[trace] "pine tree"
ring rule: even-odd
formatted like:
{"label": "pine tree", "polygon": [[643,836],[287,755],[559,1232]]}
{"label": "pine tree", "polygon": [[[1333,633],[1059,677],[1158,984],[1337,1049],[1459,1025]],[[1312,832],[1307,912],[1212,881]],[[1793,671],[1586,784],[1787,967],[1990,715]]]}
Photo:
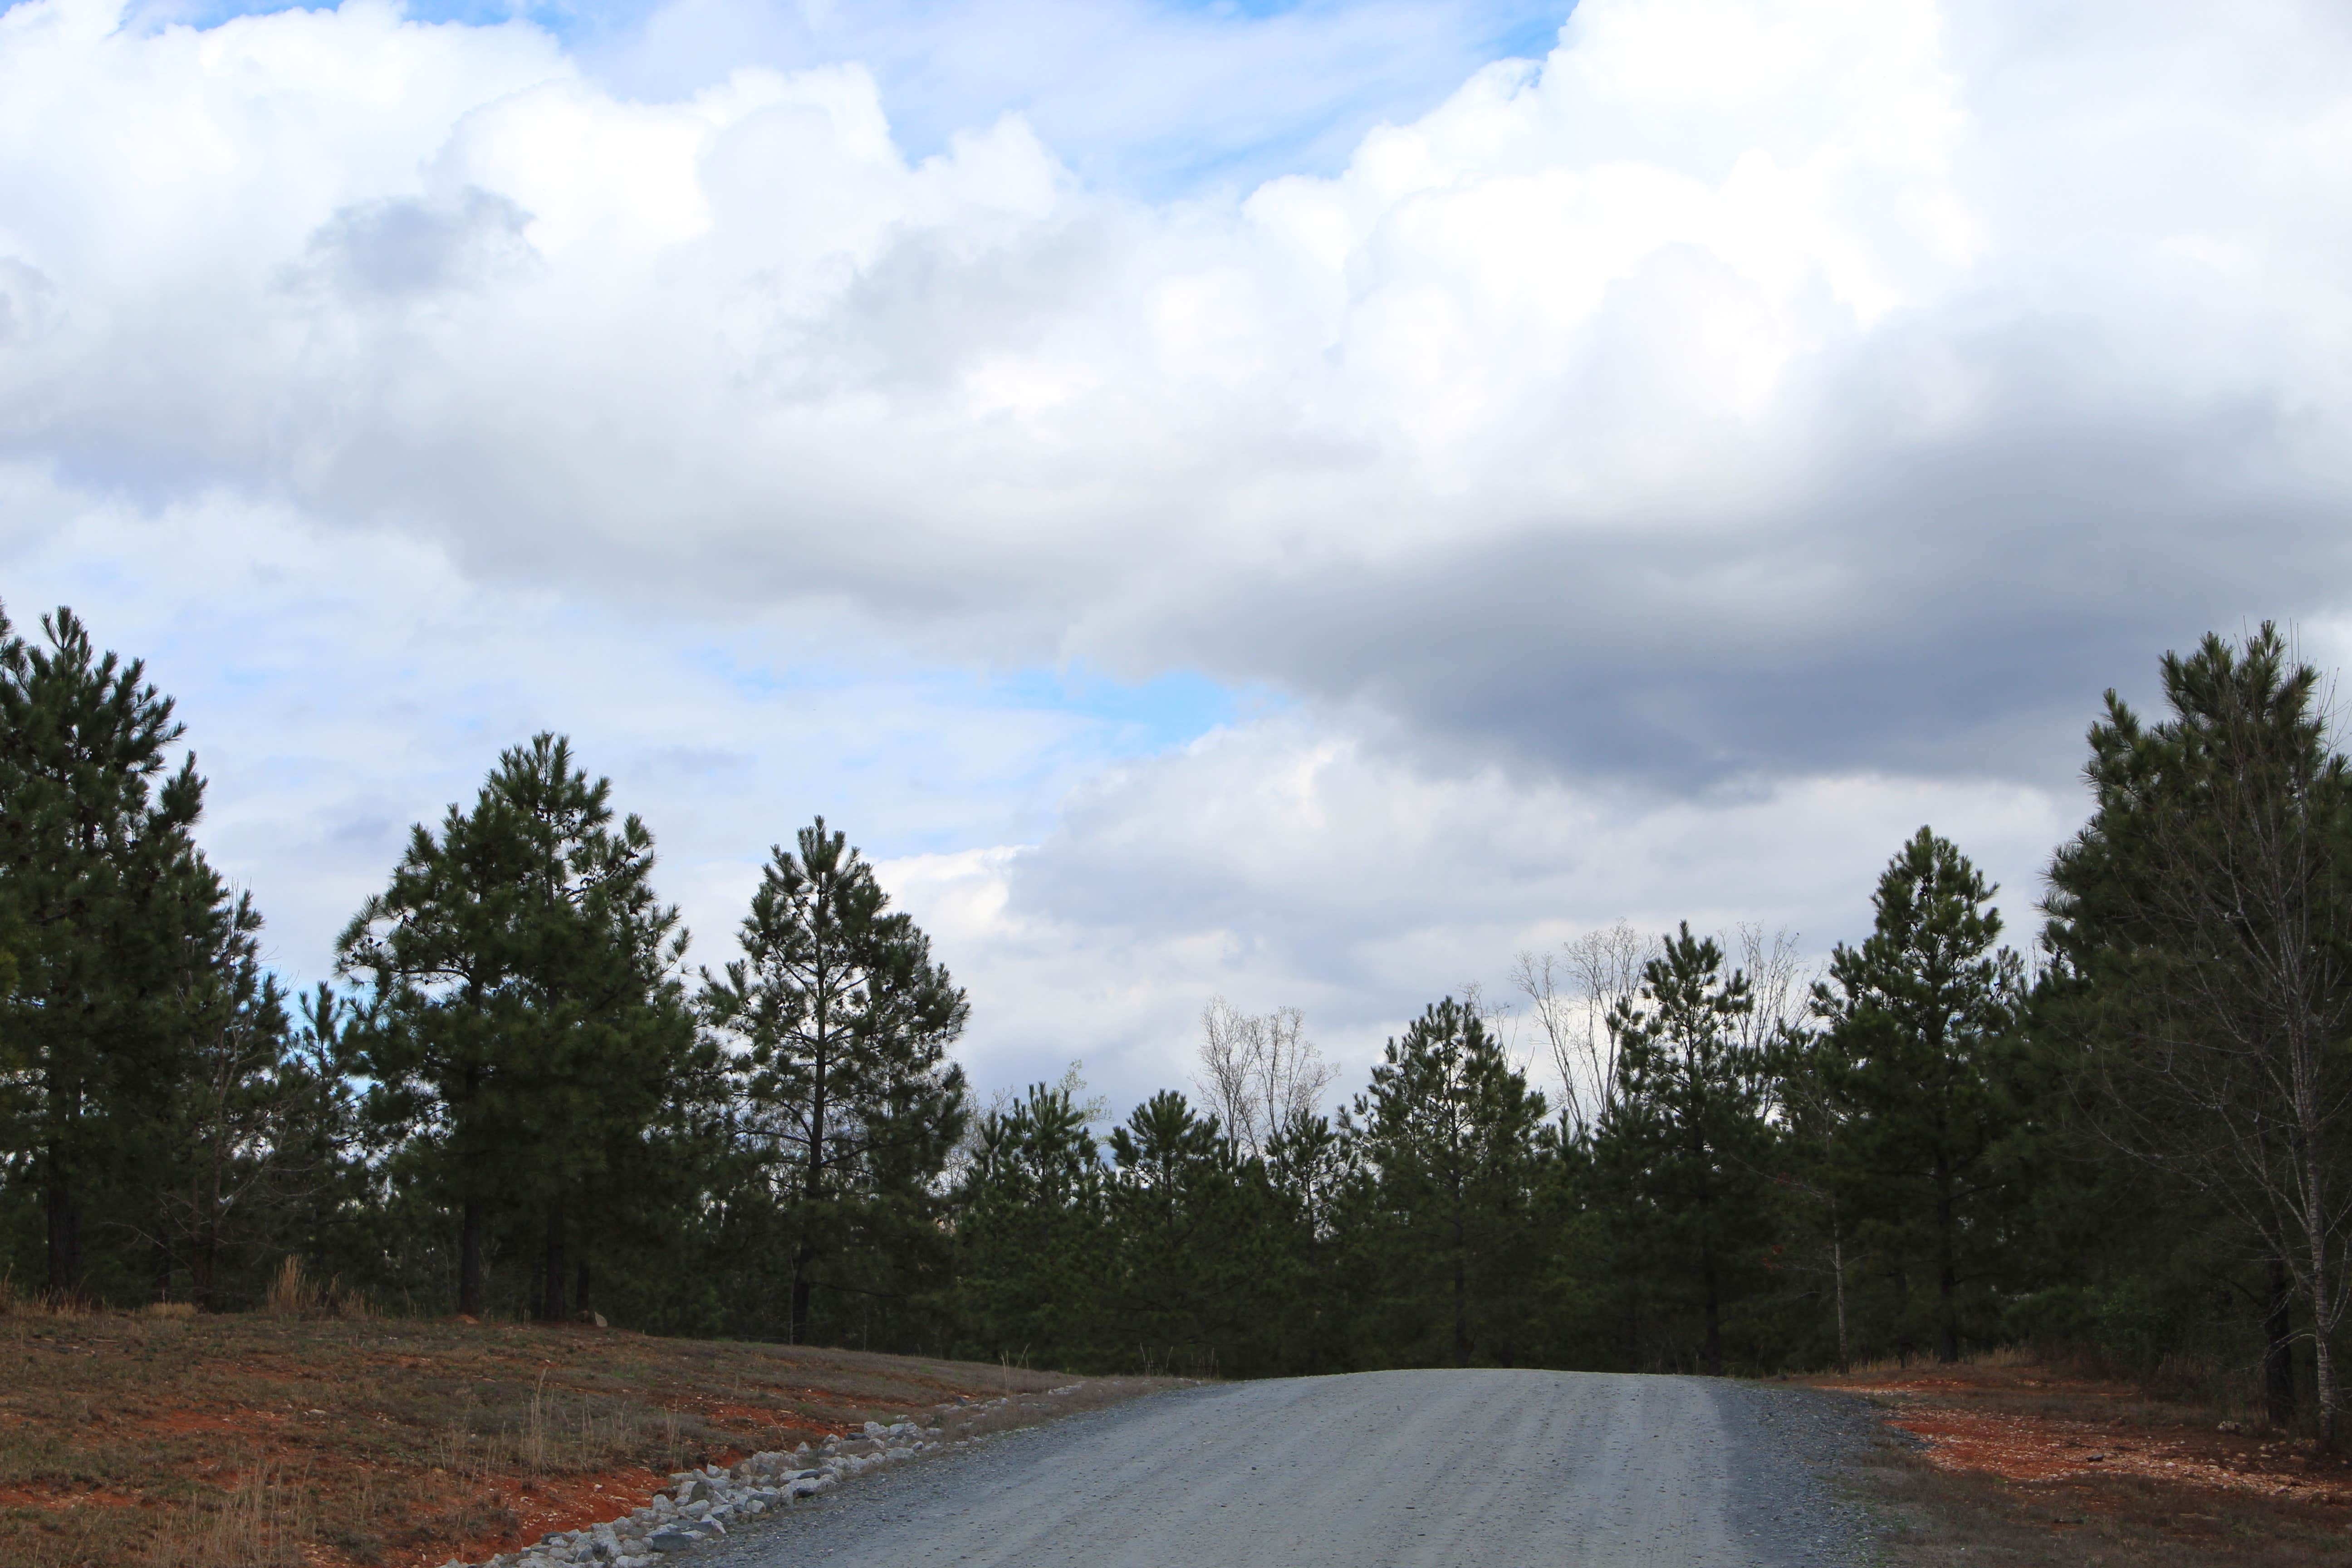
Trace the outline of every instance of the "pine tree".
{"label": "pine tree", "polygon": [[[2284,639],[2268,623],[2241,647],[2209,635],[2190,656],[2166,655],[2160,670],[2169,717],[2148,726],[2110,690],[2105,717],[2090,730],[2093,819],[2053,860],[2047,939],[2055,963],[2037,1011],[2055,1036],[2075,1050],[2078,1079],[2098,1089],[2109,1137],[2195,1186],[2235,1217],[2254,1253],[2290,1279],[2307,1312],[2326,1440],[2339,1440],[2343,1418],[2331,1342],[2345,1310],[2352,1231],[2352,1060],[2343,1043],[2352,1032],[2352,771],[2331,746],[2315,670],[2291,663]],[[2273,1377],[2284,1355],[2286,1313],[2276,1291],[2269,1311]]]}
{"label": "pine tree", "polygon": [[1265,1299],[1272,1215],[1263,1202],[1264,1183],[1248,1179],[1238,1152],[1217,1117],[1198,1115],[1181,1092],[1162,1090],[1137,1109],[1107,1140],[1114,1168],[1108,1188],[1108,1215],[1118,1239],[1115,1313],[1118,1342],[1139,1346],[1144,1372],[1188,1362],[1190,1371],[1235,1370]]}
{"label": "pine tree", "polygon": [[191,757],[169,773],[165,752],[183,736],[170,700],[145,679],[142,663],[97,652],[85,626],[68,609],[43,617],[44,649],[0,629],[0,901],[18,925],[17,983],[0,1005],[10,1151],[29,1158],[44,1199],[47,1288],[63,1296],[85,1291],[93,1205],[117,1234],[153,1236],[159,1188],[170,1162],[173,1099],[184,1074],[192,984],[226,942],[236,917],[191,838],[205,791]]}
{"label": "pine tree", "polygon": [[1593,1155],[1601,1182],[1614,1191],[1618,1245],[1634,1244],[1650,1253],[1665,1279],[1695,1287],[1701,1321],[1700,1366],[1710,1374],[1721,1375],[1725,1365],[1723,1319],[1741,1269],[1758,1247],[1770,1133],[1767,1121],[1769,1064],[1747,1041],[1743,1022],[1752,1005],[1744,972],[1725,973],[1725,954],[1714,940],[1694,938],[1686,923],[1644,967],[1638,996],[1620,1003],[1609,1024],[1618,1039],[1617,1093],[1594,1133]]}
{"label": "pine tree", "polygon": [[869,864],[820,817],[797,835],[797,854],[774,847],[739,937],[743,954],[717,976],[704,970],[700,1005],[709,1023],[736,1041],[743,1096],[742,1126],[773,1172],[775,1195],[791,1234],[789,1325],[793,1342],[807,1342],[815,1289],[849,1283],[827,1273],[853,1250],[893,1237],[899,1249],[919,1245],[929,1226],[929,1194],[964,1127],[966,1089],[961,1069],[945,1056],[969,1016],[965,995],[930,957],[929,941],[906,913],[892,911]]}
{"label": "pine tree", "polygon": [[1108,1235],[1101,1152],[1073,1088],[1038,1084],[1008,1106],[982,1112],[974,1121],[954,1203],[954,1305],[960,1337],[968,1353],[985,1361],[1003,1356],[1067,1367],[1102,1360],[1112,1348],[1103,1327]]}
{"label": "pine tree", "polygon": [[543,1318],[563,1317],[573,1295],[569,1265],[586,1279],[587,1252],[572,1253],[611,1210],[630,1205],[676,1095],[708,1068],[708,1047],[696,1032],[677,972],[685,943],[675,909],[660,904],[652,890],[653,837],[634,815],[614,824],[608,783],[575,767],[567,741],[544,733],[503,753],[468,813],[451,806],[437,836],[419,824],[384,892],[369,900],[342,935],[338,964],[374,986],[368,1025],[347,1036],[350,1066],[371,1081],[373,1111],[407,1139],[408,1162],[459,1210],[458,1310],[478,1314],[485,1309],[484,1254],[494,1218],[519,1224],[540,1242],[534,1306]]}
{"label": "pine tree", "polygon": [[1261,1349],[1260,1370],[1312,1373],[1352,1370],[1344,1327],[1350,1315],[1340,1288],[1341,1218],[1344,1197],[1353,1182],[1351,1142],[1323,1114],[1298,1110],[1284,1121],[1268,1142],[1258,1169],[1266,1189],[1265,1223],[1272,1236],[1265,1289],[1272,1300]]}
{"label": "pine tree", "polygon": [[1844,1206],[1871,1226],[1883,1253],[1898,1264],[1924,1261],[1935,1280],[1937,1355],[1947,1363],[1958,1360],[1963,1337],[1962,1289],[1985,1276],[1999,1247],[2002,1175],[1993,1157],[2009,1122],[2000,1055],[2013,1028],[2023,988],[2022,965],[2014,952],[1995,947],[2002,924],[1990,901],[1995,890],[1952,844],[1924,827],[1892,858],[1874,895],[1874,931],[1858,948],[1839,944],[1832,956],[1829,979],[1815,988],[1815,1008],[1827,1031],[1810,1061],[1838,1116],[1839,1136],[1824,1164]]}
{"label": "pine tree", "polygon": [[1528,1089],[1475,1008],[1446,997],[1389,1042],[1366,1093],[1357,1098],[1346,1121],[1369,1183],[1364,1194],[1372,1208],[1370,1236],[1392,1316],[1381,1337],[1466,1366],[1475,1357],[1508,1363],[1525,1335],[1534,1249],[1526,1230],[1535,1175],[1535,1133],[1546,1112],[1544,1097]]}

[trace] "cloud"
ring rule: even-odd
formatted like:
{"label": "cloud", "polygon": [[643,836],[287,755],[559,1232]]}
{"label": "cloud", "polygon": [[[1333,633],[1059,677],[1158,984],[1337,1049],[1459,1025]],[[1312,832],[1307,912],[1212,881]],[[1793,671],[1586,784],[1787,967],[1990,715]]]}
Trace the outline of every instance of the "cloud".
{"label": "cloud", "polygon": [[657,886],[683,907],[699,963],[724,960],[766,851],[820,810],[880,861],[884,883],[918,918],[976,1005],[962,1057],[986,1089],[1055,1078],[1074,1059],[1117,1110],[1188,1078],[1201,1006],[1217,993],[1255,1010],[1295,1004],[1353,1083],[1386,1037],[1427,1002],[1475,983],[1504,1000],[1511,955],[1626,915],[1648,929],[1757,921],[1794,929],[1814,953],[1866,928],[1868,890],[1888,853],[1923,820],[1954,837],[2001,883],[2015,940],[2031,937],[2041,861],[2076,809],[2071,795],[2000,783],[1832,775],[1703,800],[1663,801],[1646,790],[1517,777],[1502,766],[1434,773],[1345,712],[1244,707],[1168,747],[1160,693],[1032,679],[1002,682],[911,663],[855,620],[746,623],[647,614],[614,601],[470,584],[438,550],[211,500],[145,517],[0,467],[0,578],[20,623],[58,600],[81,609],[104,644],[147,657],[151,677],[174,696],[210,790],[203,837],[213,861],[262,903],[269,961],[296,985],[329,978],[336,932],[388,871],[411,825],[469,799],[497,752],[544,726],[571,733],[584,765],[614,778],[618,806],[645,815],[660,847]]}
{"label": "cloud", "polygon": [[773,5],[756,0],[674,0],[594,19],[574,29],[582,57],[630,97],[677,97],[745,64],[790,70],[856,62],[876,75],[902,143],[918,158],[946,148],[955,132],[1015,110],[1092,183],[1160,196],[1208,181],[1244,188],[1273,174],[1335,170],[1372,125],[1424,112],[1488,59],[1548,47],[1566,9],[1552,0],[1326,0],[1245,6],[1146,0],[873,0],[856,5]]}
{"label": "cloud", "polygon": [[[1877,864],[1922,819],[1979,847],[2019,898],[2067,815],[2082,725],[2104,686],[2143,691],[2158,650],[2266,616],[2344,625],[2352,476],[2352,23],[2312,6],[1583,0],[1540,59],[1470,59],[1530,32],[1519,9],[1301,5],[1260,21],[1045,4],[786,15],[704,0],[549,27],[419,23],[382,4],[172,26],[99,0],[28,0],[0,15],[0,484],[10,603],[71,595],[174,670],[216,780],[214,838],[310,969],[405,824],[467,794],[491,753],[541,724],[572,731],[648,806],[695,923],[717,941],[768,842],[845,799],[989,1004],[973,1049],[1011,1071],[1063,1050],[1163,1064],[1207,991],[1307,1006],[1360,1051],[1423,1000],[1579,921],[1759,917],[1851,936]],[[1112,691],[1099,714],[1055,680]]]}
{"label": "cloud", "polygon": [[1752,920],[1788,929],[1813,954],[1868,929],[1868,897],[1887,858],[1923,821],[1957,840],[2001,887],[2012,942],[2031,944],[2043,858],[2072,816],[2073,800],[2020,785],[1846,776],[1790,781],[1761,795],[1660,807],[1647,795],[1511,779],[1499,770],[1442,779],[1295,714],[1217,731],[1178,751],[1110,768],[1077,791],[1042,843],[890,859],[882,875],[975,998],[968,1057],[981,1082],[1047,1080],[1076,1058],[1118,1108],[1190,1073],[1202,1003],[1220,993],[1248,1011],[1300,1005],[1317,1037],[1355,1086],[1388,1036],[1428,1003],[1474,984],[1507,1004],[1510,958],[1623,917],[1654,932],[1685,919],[1703,931]]}
{"label": "cloud", "polygon": [[289,280],[296,286],[315,280],[338,288],[351,300],[397,299],[485,285],[512,268],[528,266],[533,256],[523,234],[530,216],[504,197],[469,187],[441,202],[414,197],[383,199],[357,205],[339,212],[311,237],[307,266]]}
{"label": "cloud", "polygon": [[583,766],[614,778],[617,808],[643,814],[657,837],[662,892],[683,906],[702,962],[723,959],[766,851],[821,812],[873,854],[890,856],[1038,838],[1050,829],[1055,804],[1088,776],[1158,744],[1150,703],[1123,709],[1112,692],[1066,704],[1055,688],[911,663],[872,627],[845,616],[716,621],[613,601],[470,583],[439,549],[392,535],[357,535],[218,496],[171,506],[153,517],[68,490],[24,468],[0,465],[0,583],[10,616],[27,635],[48,605],[71,604],[103,645],[148,660],[150,678],[173,698],[209,789],[203,842],[217,867],[255,893],[269,921],[270,960],[297,984],[329,978],[335,935],[399,856],[410,825],[471,800],[498,752],[544,728],[572,734]]}
{"label": "cloud", "polygon": [[2313,13],[2093,8],[2059,27],[2038,7],[1597,0],[1577,8],[1548,59],[1488,66],[1423,119],[1370,132],[1338,175],[1275,179],[1242,199],[1141,203],[1092,188],[1017,114],[957,131],[929,158],[904,153],[865,68],[748,68],[662,101],[617,98],[531,26],[423,26],[369,5],[134,33],[91,0],[34,0],[6,14],[0,159],[13,336],[0,386],[9,448],[79,484],[160,500],[204,486],[436,542],[475,574],[740,606],[847,603],[923,647],[1019,662],[1081,657],[1137,676],[1175,664],[1382,710],[1426,749],[1684,788],[1848,767],[2049,776],[2059,712],[2163,642],[2252,614],[2323,615],[2343,598],[2347,306],[2340,154],[2352,140],[2344,28]]}

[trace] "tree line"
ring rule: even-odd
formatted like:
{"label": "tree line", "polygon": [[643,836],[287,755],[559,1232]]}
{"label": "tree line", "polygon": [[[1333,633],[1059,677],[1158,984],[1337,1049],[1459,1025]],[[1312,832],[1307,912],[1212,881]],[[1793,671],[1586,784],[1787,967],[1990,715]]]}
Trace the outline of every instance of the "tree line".
{"label": "tree line", "polygon": [[1194,1082],[1159,1092],[1115,1124],[1076,1077],[981,1103],[951,1058],[968,1002],[844,832],[819,819],[772,851],[725,964],[690,970],[677,910],[654,890],[654,837],[553,734],[505,752],[471,804],[422,825],[337,943],[338,984],[290,996],[260,960],[260,917],[195,845],[205,791],[168,698],[62,609],[25,637],[0,616],[0,1243],[13,1286],[98,1301],[249,1305],[288,1255],[383,1310],[563,1319],[588,1312],[657,1331],[775,1338],[1070,1366],[1259,1375],[1420,1363],[1733,1373],[1939,1358],[2018,1342],[2089,1352],[2147,1377],[2200,1380],[2288,1424],[2336,1433],[2352,1160],[2352,786],[2313,672],[2272,627],[2163,658],[2163,716],[2145,720],[2111,693],[2089,731],[2090,818],[2051,858],[2037,942],[2007,946],[1992,888],[1958,847],[1927,827],[1895,849],[1874,889],[1873,929],[1808,973],[1788,932],[1601,930],[1516,963],[1514,1005],[1448,996],[1401,1029],[1360,1087],[1340,1098],[1297,1011],[1207,1010]]}

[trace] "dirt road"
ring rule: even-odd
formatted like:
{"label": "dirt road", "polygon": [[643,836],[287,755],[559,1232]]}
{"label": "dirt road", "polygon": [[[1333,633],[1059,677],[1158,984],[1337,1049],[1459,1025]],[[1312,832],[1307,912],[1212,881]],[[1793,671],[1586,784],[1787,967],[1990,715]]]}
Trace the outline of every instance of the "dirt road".
{"label": "dirt road", "polygon": [[691,1553],[714,1568],[1019,1563],[1024,1568],[1208,1568],[1246,1564],[1381,1568],[1570,1564],[1580,1568],[1716,1568],[1866,1562],[1860,1525],[1826,1478],[1864,1439],[1868,1423],[1854,1400],[1700,1379],[1501,1371],[1411,1371],[1225,1384],[1151,1396],[845,1485],[835,1499]]}

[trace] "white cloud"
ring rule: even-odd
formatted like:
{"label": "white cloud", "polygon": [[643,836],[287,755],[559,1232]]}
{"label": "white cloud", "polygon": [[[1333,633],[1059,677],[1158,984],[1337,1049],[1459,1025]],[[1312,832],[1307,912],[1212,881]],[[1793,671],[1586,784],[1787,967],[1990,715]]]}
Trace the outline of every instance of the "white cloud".
{"label": "white cloud", "polygon": [[[1948,721],[1910,692],[2021,653],[2071,686],[2206,621],[2271,609],[2321,614],[2343,596],[2338,531],[2315,526],[2346,494],[2346,204],[2332,160],[2352,122],[2342,29],[2287,8],[2231,17],[2117,6],[2053,28],[2038,7],[1601,0],[1579,7],[1548,61],[1490,66],[1424,118],[1369,134],[1339,176],[1276,179],[1243,200],[1140,204],[1087,188],[1018,116],[973,126],[920,161],[901,153],[865,69],[743,70],[667,101],[620,99],[532,28],[420,27],[367,5],[156,31],[112,31],[95,0],[34,0],[6,14],[0,161],[12,343],[0,379],[9,447],[78,483],[160,500],[204,487],[436,540],[473,574],[748,605],[845,601],[959,656],[1098,658],[1138,672],[1176,661],[1384,707],[1418,729],[1572,766],[1678,774],[1954,765]],[[2042,692],[2001,679],[1962,725],[1983,767],[2034,770],[2047,754],[1988,739],[2041,717]],[[1360,634],[1435,585],[1422,620],[1447,655]],[[2252,544],[2216,558],[2210,531],[2225,515]],[[2317,567],[2280,582],[2278,557],[2309,551]],[[1832,689],[1851,721],[1805,722]]]}
{"label": "white cloud", "polygon": [[766,0],[668,0],[638,16],[605,16],[580,32],[583,58],[626,95],[642,98],[675,97],[746,63],[789,70],[851,61],[868,67],[882,83],[900,142],[919,157],[943,147],[955,132],[1015,110],[1096,184],[1157,193],[1205,181],[1248,185],[1265,174],[1338,168],[1370,125],[1421,113],[1489,59],[1548,43],[1566,8],[1549,0],[1318,0],[1268,5],[1197,5],[1185,0],[860,0],[859,4],[772,5]]}
{"label": "white cloud", "polygon": [[[1134,37],[1074,33],[1066,7],[1022,13],[1088,81],[1049,91],[976,53],[991,7],[958,11],[946,54],[855,57],[887,36],[696,1],[575,47],[532,26],[422,26],[369,3],[193,27],[129,24],[108,0],[27,0],[0,16],[0,458],[10,608],[70,595],[173,670],[215,781],[215,845],[310,955],[410,820],[467,793],[492,752],[541,724],[573,731],[646,804],[698,926],[715,935],[769,839],[845,796],[989,1007],[973,1049],[991,1062],[1106,1050],[1153,1076],[1208,991],[1306,1006],[1358,1053],[1406,1010],[1546,933],[1615,917],[1784,920],[1823,940],[1852,934],[1877,864],[1919,819],[1982,851],[2017,896],[2073,806],[2064,784],[2098,689],[2142,687],[2158,649],[2268,615],[2339,625],[2352,584],[2341,520],[2352,491],[2352,29],[2314,6],[1584,0],[1545,59],[1487,64],[1441,102],[1247,191],[1170,196],[1107,184],[1197,118],[1203,167],[1296,121],[1297,105],[1144,105],[1119,150],[1087,142],[1155,47],[1188,83],[1225,33],[1144,6]],[[1128,731],[1007,694],[999,677],[1076,661],[1137,678],[1187,668],[1291,704],[1156,760]],[[1479,37],[1471,13],[1377,6],[1267,25],[1222,80],[1273,84],[1334,39],[1369,58],[1399,39]],[[930,70],[954,83],[920,133],[891,110]]]}
{"label": "white cloud", "polygon": [[681,903],[705,962],[725,957],[761,858],[820,812],[877,855],[1034,837],[1049,828],[1056,801],[1107,763],[1154,743],[1138,717],[1087,712],[968,671],[914,665],[852,616],[711,621],[599,599],[476,584],[432,546],[391,535],[352,535],[214,496],[145,515],[61,490],[20,468],[0,467],[0,584],[20,633],[57,603],[73,605],[102,644],[148,660],[150,678],[173,698],[209,787],[204,841],[224,874],[254,889],[269,921],[271,959],[299,983],[327,978],[334,937],[364,896],[381,886],[412,824],[469,802],[499,752],[544,728],[572,734],[583,765],[614,779],[616,807],[643,814],[656,835],[664,894]]}
{"label": "white cloud", "polygon": [[1888,858],[1924,822],[1954,839],[1999,883],[2013,944],[2033,942],[2042,864],[2074,815],[2074,801],[2022,785],[1849,777],[1795,780],[1764,794],[1660,806],[1637,795],[1510,779],[1496,769],[1443,780],[1295,716],[1217,731],[1176,752],[1118,766],[1083,786],[1040,844],[892,859],[883,876],[974,995],[974,1029],[966,1053],[983,1083],[1047,1080],[1077,1058],[1118,1108],[1190,1075],[1201,1006],[1220,993],[1249,1011],[1297,1005],[1353,1088],[1388,1036],[1427,1004],[1475,984],[1491,1001],[1507,1001],[1510,959],[1624,916],[1652,932],[1685,920],[1703,931],[1752,921],[1788,929],[1816,956],[1868,931],[1870,894]]}

